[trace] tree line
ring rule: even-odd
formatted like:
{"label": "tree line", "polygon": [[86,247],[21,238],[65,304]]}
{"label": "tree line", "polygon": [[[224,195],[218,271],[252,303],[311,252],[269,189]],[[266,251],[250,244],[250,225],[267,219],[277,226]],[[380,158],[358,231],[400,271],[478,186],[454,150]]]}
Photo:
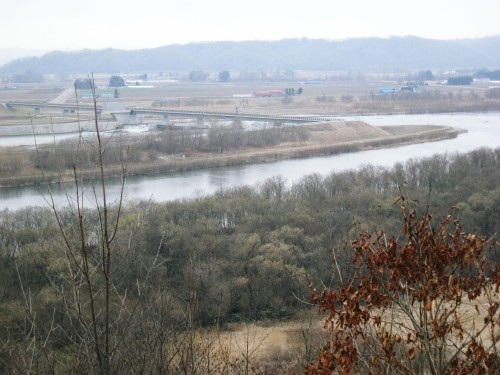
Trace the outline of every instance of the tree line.
{"label": "tree line", "polygon": [[[240,121],[235,121],[228,125],[213,122],[208,129],[201,129],[184,127],[167,129],[142,136],[129,136],[122,134],[108,139],[102,156],[107,165],[118,165],[122,159],[132,163],[157,160],[159,154],[180,154],[194,152],[207,152],[220,154],[229,151],[252,147],[258,148],[276,145],[284,142],[305,141],[309,136],[306,126],[286,126],[282,124],[262,124],[254,130],[245,130]],[[49,171],[57,171],[70,169],[74,166],[81,168],[90,168],[96,165],[99,155],[98,151],[91,142],[82,142],[80,147],[85,149],[85,153],[75,156],[75,142],[70,140],[46,147],[42,146],[29,154],[30,165],[24,168],[32,167]],[[17,173],[22,174],[22,170],[17,169]],[[5,175],[9,172],[6,165]]]}

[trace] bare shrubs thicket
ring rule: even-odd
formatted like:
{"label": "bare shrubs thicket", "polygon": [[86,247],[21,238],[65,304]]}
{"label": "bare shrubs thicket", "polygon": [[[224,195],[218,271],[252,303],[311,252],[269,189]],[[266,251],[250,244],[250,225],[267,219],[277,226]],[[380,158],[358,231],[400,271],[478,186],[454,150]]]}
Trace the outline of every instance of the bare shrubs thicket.
{"label": "bare shrubs thicket", "polygon": [[[36,153],[30,154],[30,160],[32,167],[47,172],[59,171],[61,168],[69,170],[75,165],[79,168],[88,171],[95,170],[100,158],[107,166],[116,168],[125,159],[137,168],[141,162],[162,163],[161,156],[167,155],[177,157],[182,154],[191,153],[214,153],[218,154],[250,147],[259,148],[271,146],[286,142],[302,142],[308,139],[308,131],[302,126],[288,126],[268,124],[262,125],[257,129],[248,131],[244,130],[240,122],[236,121],[229,125],[225,125],[214,123],[208,130],[187,128],[172,130],[170,129],[141,136],[136,135],[132,136],[121,133],[110,135],[102,136],[106,146],[100,154],[98,147],[90,147],[89,141],[84,153],[77,157],[74,152],[76,147],[81,147],[73,141],[64,141],[55,145],[45,146],[40,146]],[[144,173],[149,173],[148,168],[144,167]],[[9,162],[4,168],[13,163]],[[116,175],[116,170],[111,174]],[[0,178],[2,170],[0,166]]]}

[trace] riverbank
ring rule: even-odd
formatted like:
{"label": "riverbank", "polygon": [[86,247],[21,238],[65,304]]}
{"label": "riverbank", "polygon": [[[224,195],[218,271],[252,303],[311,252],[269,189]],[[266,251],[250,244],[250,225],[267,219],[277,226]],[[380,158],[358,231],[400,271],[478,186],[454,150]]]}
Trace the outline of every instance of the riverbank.
{"label": "riverbank", "polygon": [[[464,131],[448,126],[434,126],[430,125],[414,126],[394,126],[376,127],[360,121],[349,121],[312,125],[308,127],[309,135],[308,140],[301,142],[289,142],[270,147],[229,150],[220,154],[203,152],[178,154],[159,154],[154,160],[128,164],[126,170],[128,175],[133,176],[174,173],[185,171],[237,165],[266,163],[280,160],[304,158],[354,152],[370,149],[395,147],[403,145],[436,141],[453,138]],[[0,178],[0,187],[8,187],[67,182],[73,179],[72,171],[66,171],[62,173],[34,170],[29,175],[17,175]],[[107,177],[118,177],[122,175],[123,170],[121,165],[106,165],[106,171]],[[99,178],[99,170],[96,168],[83,171],[83,177],[90,180]]]}
{"label": "riverbank", "polygon": [[421,126],[415,127],[401,126],[384,128],[371,126],[365,123],[357,121],[316,125],[311,130],[308,141],[282,144],[271,148],[246,149],[220,154],[198,153],[162,157],[161,161],[151,165],[129,166],[129,174],[134,175],[175,172],[236,165],[265,163],[282,160],[304,158],[354,152],[364,150],[386,148],[419,143],[430,142],[453,138],[466,131],[446,126]]}

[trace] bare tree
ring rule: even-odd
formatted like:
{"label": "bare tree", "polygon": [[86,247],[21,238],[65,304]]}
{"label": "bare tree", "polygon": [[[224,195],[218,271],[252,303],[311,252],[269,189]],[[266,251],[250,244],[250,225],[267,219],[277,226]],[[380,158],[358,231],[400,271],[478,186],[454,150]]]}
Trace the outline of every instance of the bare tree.
{"label": "bare tree", "polygon": [[[94,139],[84,137],[82,131],[74,150],[71,187],[67,191],[67,207],[59,207],[55,201],[48,182],[46,199],[53,214],[60,236],[53,243],[65,253],[66,264],[56,277],[48,275],[59,304],[53,311],[54,319],[50,322],[40,322],[26,283],[19,277],[24,297],[26,320],[28,324],[24,350],[17,350],[22,354],[15,357],[25,362],[17,367],[31,373],[57,372],[56,367],[65,372],[108,375],[122,372],[132,352],[128,342],[144,329],[140,324],[140,315],[149,314],[153,324],[162,320],[151,313],[151,301],[166,301],[161,291],[152,292],[149,281],[156,266],[164,261],[159,255],[160,243],[155,254],[142,254],[136,234],[142,223],[141,216],[128,217],[123,223],[125,183],[128,169],[120,151],[116,154],[121,166],[121,186],[117,198],[110,198],[106,168],[106,155],[109,138],[104,137],[99,117],[94,79],[90,77],[94,108]],[[50,352],[46,344],[55,334],[66,346],[66,358],[62,361],[60,353]],[[97,178],[88,179],[85,160],[88,150],[96,153]],[[142,335],[139,343],[153,347],[160,343],[166,328],[156,335]],[[30,363],[45,355],[45,365],[36,371]],[[149,369],[157,365],[156,358],[147,360]],[[163,349],[153,351],[155,356],[161,356]]]}

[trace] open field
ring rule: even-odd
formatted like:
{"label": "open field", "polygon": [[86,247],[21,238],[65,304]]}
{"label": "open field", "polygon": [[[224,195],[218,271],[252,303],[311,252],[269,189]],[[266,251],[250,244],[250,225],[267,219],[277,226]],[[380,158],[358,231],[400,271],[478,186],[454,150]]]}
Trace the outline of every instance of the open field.
{"label": "open field", "polygon": [[[377,94],[378,88],[386,86],[399,87],[399,82],[329,82],[317,85],[300,82],[285,82],[211,83],[195,83],[175,82],[163,84],[151,89],[131,88],[121,88],[119,101],[124,102],[131,106],[165,108],[234,112],[238,108],[241,112],[269,114],[324,114],[340,116],[370,114],[444,112],[484,110],[500,110],[500,100],[490,100],[483,97],[489,86],[482,83],[470,86],[456,86],[436,85],[422,87],[422,92],[417,94],[396,96]],[[303,94],[289,97],[234,97],[240,95],[249,95],[260,90],[282,90],[286,88],[303,89]]]}
{"label": "open field", "polygon": [[[97,92],[102,96],[99,100],[100,105],[108,106],[112,105],[184,109],[234,112],[238,106],[240,111],[250,113],[277,114],[326,114],[337,115],[395,113],[408,113],[443,112],[485,110],[500,110],[500,100],[489,99],[484,96],[489,88],[488,82],[475,82],[469,86],[450,86],[433,83],[420,87],[420,92],[402,95],[378,94],[378,87],[400,87],[400,82],[388,80],[358,81],[327,81],[322,84],[306,84],[302,81],[230,82],[187,82],[179,81],[151,83],[152,88],[130,87],[118,88],[119,98],[115,99],[112,95],[114,89],[104,87],[108,78],[98,78],[96,84],[98,88]],[[66,89],[72,87],[73,81],[20,85],[18,90],[0,90],[0,102],[15,101],[48,102],[55,99]],[[250,95],[259,90],[282,90],[286,88],[303,89],[303,93],[297,96],[268,98],[236,97],[242,95]],[[74,94],[66,97],[66,103],[74,104],[76,99]],[[81,104],[91,104],[90,99],[78,99]]]}

